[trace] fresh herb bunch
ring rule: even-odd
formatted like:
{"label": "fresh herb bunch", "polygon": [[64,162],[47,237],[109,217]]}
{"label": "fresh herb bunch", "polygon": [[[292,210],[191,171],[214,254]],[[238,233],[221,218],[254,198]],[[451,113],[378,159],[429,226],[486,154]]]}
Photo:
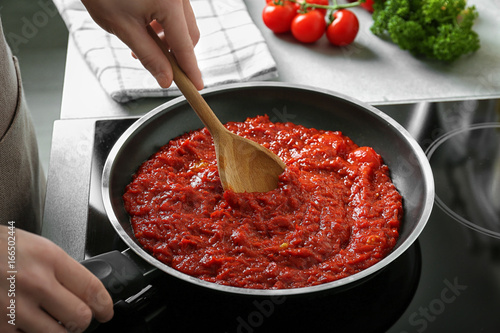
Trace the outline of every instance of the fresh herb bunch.
{"label": "fresh herb bunch", "polygon": [[374,5],[372,32],[378,36],[387,36],[402,49],[407,50],[416,55],[451,62],[463,55],[478,50],[480,46],[479,35],[471,29],[478,14],[475,6],[467,7],[466,0],[375,0]]}

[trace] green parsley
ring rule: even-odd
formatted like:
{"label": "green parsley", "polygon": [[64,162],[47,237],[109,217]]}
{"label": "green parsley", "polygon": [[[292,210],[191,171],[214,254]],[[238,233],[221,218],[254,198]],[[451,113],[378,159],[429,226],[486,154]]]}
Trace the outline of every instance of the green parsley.
{"label": "green parsley", "polygon": [[374,5],[372,32],[376,35],[382,37],[387,36],[402,49],[408,51],[417,56],[423,56],[434,59],[450,62],[455,60],[461,56],[478,50],[480,46],[479,35],[471,29],[478,14],[475,6],[467,7],[466,0],[375,0]]}

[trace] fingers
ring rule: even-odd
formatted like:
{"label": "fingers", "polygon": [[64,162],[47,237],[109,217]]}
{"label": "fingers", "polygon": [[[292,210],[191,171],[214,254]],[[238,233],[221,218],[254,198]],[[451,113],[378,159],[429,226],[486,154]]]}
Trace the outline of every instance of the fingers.
{"label": "fingers", "polygon": [[[108,321],[113,315],[113,306],[111,298],[100,281],[90,272],[52,242],[39,236],[18,229],[16,233],[16,289],[15,293],[16,301],[16,326],[24,332],[76,332],[82,332],[90,323],[93,316],[100,321]],[[0,227],[0,245],[5,230]],[[0,282],[0,291],[5,292],[5,283]],[[5,268],[7,263],[0,261],[0,268]],[[5,300],[0,297],[0,305],[4,306]]]}
{"label": "fingers", "polygon": [[[78,328],[85,322],[89,322],[93,315],[98,321],[103,322],[110,320],[113,315],[113,303],[111,297],[97,277],[77,262],[68,256],[67,260],[60,260],[56,262],[55,271],[55,276],[57,280],[61,285],[53,300],[44,300],[42,305],[50,314],[58,313],[57,318],[64,323],[69,323],[76,324]],[[71,319],[75,311],[79,319],[76,321]],[[60,308],[60,304],[65,304],[71,311]],[[77,275],[78,279],[74,279]]]}
{"label": "fingers", "polygon": [[118,31],[116,34],[123,42],[129,46],[136,58],[140,60],[143,66],[154,76],[158,83],[163,88],[167,88],[172,84],[173,78],[172,68],[160,49],[148,34],[145,26],[135,21],[134,24],[129,26],[121,35]]}
{"label": "fingers", "polygon": [[200,35],[192,8],[189,0],[132,0],[123,2],[118,0],[101,1],[97,0],[82,0],[95,22],[99,24],[105,30],[116,35],[120,39],[132,50],[133,56],[139,59],[143,65],[156,79],[161,87],[166,88],[171,85],[173,78],[172,70],[170,64],[154,41],[148,35],[145,27],[151,23],[157,33],[164,31],[164,41],[175,55],[180,66],[198,89],[203,89],[203,82],[194,51],[194,47],[198,42]]}
{"label": "fingers", "polygon": [[92,319],[92,309],[84,301],[60,285],[54,285],[52,288],[52,293],[51,297],[46,297],[41,300],[41,307],[49,314],[58,320],[69,332],[76,332],[86,330]]}
{"label": "fingers", "polygon": [[[175,55],[179,65],[191,80],[197,89],[201,90],[204,86],[202,77],[198,65],[194,51],[194,46],[198,41],[199,37],[199,33],[193,11],[188,1],[172,1],[166,9],[157,11],[160,13],[150,24],[165,43]],[[138,58],[146,69],[154,76],[161,87],[166,88],[172,84],[173,78],[172,68],[160,49],[148,34],[146,28],[141,21],[130,24],[121,24],[127,28],[123,31],[115,30],[115,34],[126,44],[131,48],[134,57]]]}
{"label": "fingers", "polygon": [[[173,2],[171,7],[167,11],[163,11],[161,16],[157,17],[156,20],[162,26],[165,33],[165,41],[169,46],[171,50],[174,54],[180,66],[191,80],[197,89],[203,89],[203,82],[201,74],[199,70],[194,50],[194,46],[197,42],[199,38],[199,33],[193,12],[189,2],[185,0],[181,2]],[[185,20],[177,20],[179,14]]]}
{"label": "fingers", "polygon": [[22,307],[18,308],[16,317],[18,318],[16,321],[16,326],[24,332],[35,333],[44,333],[48,332],[55,333],[64,333],[69,332],[65,328],[39,307],[34,306],[34,304],[28,302]]}
{"label": "fingers", "polygon": [[192,44],[195,46],[198,42],[200,38],[200,33],[197,25],[195,16],[189,0],[184,0],[183,6],[186,20],[189,32],[190,38],[191,36]]}

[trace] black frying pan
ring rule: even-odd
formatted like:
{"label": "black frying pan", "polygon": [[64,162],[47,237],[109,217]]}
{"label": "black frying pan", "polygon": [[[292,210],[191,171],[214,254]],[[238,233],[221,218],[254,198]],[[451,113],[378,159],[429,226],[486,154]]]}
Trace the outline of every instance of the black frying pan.
{"label": "black frying pan", "polygon": [[256,296],[297,295],[349,288],[372,276],[397,258],[412,245],[423,229],[431,212],[434,199],[434,186],[432,172],[425,155],[415,140],[395,121],[377,109],[354,99],[334,92],[281,83],[247,83],[206,90],[202,95],[223,123],[230,121],[242,121],[251,116],[266,114],[274,121],[287,121],[320,129],[341,131],[359,145],[371,146],[381,155],[391,171],[391,176],[404,201],[404,215],[399,239],[393,251],[380,262],[361,272],[346,278],[316,286],[279,290],[259,290],[224,286],[200,280],[175,270],[159,261],[144,250],[135,238],[122,199],[124,189],[139,166],[169,140],[191,130],[204,126],[184,98],[179,98],[158,107],[135,122],[120,138],[112,149],[104,166],[102,180],[102,193],[106,212],[114,228],[130,249],[124,254],[116,251],[90,260],[85,263],[104,283],[115,299],[125,298],[138,290],[150,280],[146,277],[165,273],[201,287],[228,293]]}

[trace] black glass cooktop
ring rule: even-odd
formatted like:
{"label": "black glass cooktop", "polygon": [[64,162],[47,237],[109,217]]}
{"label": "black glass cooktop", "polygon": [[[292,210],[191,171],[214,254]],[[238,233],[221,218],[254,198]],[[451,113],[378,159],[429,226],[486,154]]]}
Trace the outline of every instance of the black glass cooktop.
{"label": "black glass cooktop", "polygon": [[[126,302],[121,302],[115,307],[116,315],[111,322],[98,327],[95,331],[102,332],[118,331],[129,332],[157,332],[165,330],[172,332],[274,332],[279,330],[287,332],[327,331],[344,332],[360,331],[367,332],[381,332],[389,328],[402,314],[413,297],[420,277],[421,259],[418,243],[413,246],[388,267],[360,285],[342,292],[323,293],[309,296],[272,298],[236,296],[203,289],[172,278],[165,275],[154,281],[149,288]],[[108,153],[122,132],[136,119],[100,120],[96,124],[89,205],[89,213],[86,243],[86,255],[89,257],[115,249],[124,250],[125,246],[108,221],[103,208],[100,190],[100,173]]]}
{"label": "black glass cooktop", "polygon": [[[435,128],[428,131],[429,137],[424,140],[429,151],[429,157],[436,180],[437,200],[441,202],[434,207],[429,222],[416,243],[393,263],[361,284],[344,291],[285,298],[256,298],[228,295],[194,286],[163,274],[141,293],[115,306],[115,317],[111,322],[98,326],[95,332],[333,332],[498,332],[500,328],[500,236],[500,227],[491,216],[498,219],[500,166],[500,124],[495,117],[484,126],[484,118],[474,119],[461,127],[463,131],[453,136],[454,129],[444,129],[442,117],[436,117],[433,122]],[[87,257],[113,250],[126,250],[125,246],[106,218],[100,192],[102,166],[115,141],[136,119],[135,118],[97,121],[96,126],[89,203],[86,248]],[[463,134],[469,127],[472,134]]]}

